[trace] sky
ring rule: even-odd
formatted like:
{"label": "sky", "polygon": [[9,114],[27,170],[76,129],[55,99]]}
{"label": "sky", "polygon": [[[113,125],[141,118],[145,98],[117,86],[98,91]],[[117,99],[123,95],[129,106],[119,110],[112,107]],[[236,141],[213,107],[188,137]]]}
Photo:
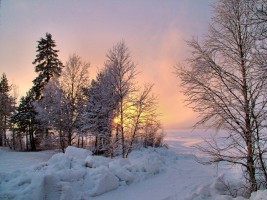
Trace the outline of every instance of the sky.
{"label": "sky", "polygon": [[89,75],[90,79],[94,79],[98,70],[102,68],[105,61],[107,51],[118,42],[123,40],[130,49],[132,60],[137,64],[137,68],[140,73],[137,79],[139,84],[148,83],[154,83],[153,93],[158,96],[160,118],[165,129],[190,129],[197,120],[196,113],[186,106],[185,99],[179,87],[179,80],[174,73],[174,66],[178,64],[186,64],[185,60],[190,54],[190,50],[185,43],[194,37],[203,38],[208,29],[208,25],[212,16],[211,4],[216,0],[55,0],[0,0],[0,74],[5,73],[10,83],[18,85],[20,97],[24,95],[32,87],[32,81],[37,75],[34,71],[34,67],[32,63],[36,56],[37,41],[47,33],[51,33],[59,51],[59,58],[64,64],[74,52],[81,57],[83,61],[90,63]]}

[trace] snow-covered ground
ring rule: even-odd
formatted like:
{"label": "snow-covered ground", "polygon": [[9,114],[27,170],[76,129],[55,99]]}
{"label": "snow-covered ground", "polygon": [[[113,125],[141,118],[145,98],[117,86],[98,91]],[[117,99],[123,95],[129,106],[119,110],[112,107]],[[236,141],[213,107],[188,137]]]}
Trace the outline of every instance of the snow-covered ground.
{"label": "snow-covered ground", "polygon": [[[90,151],[69,147],[65,154],[50,151],[38,152],[14,152],[7,149],[0,149],[0,199],[36,200],[40,199],[55,200],[133,200],[187,200],[191,199],[202,200],[229,200],[233,198],[222,194],[227,194],[225,187],[221,180],[224,179],[238,183],[240,179],[241,175],[239,168],[230,168],[223,165],[216,167],[202,165],[196,162],[194,155],[201,155],[191,146],[202,142],[203,131],[194,131],[180,130],[180,131],[168,131],[165,140],[170,149],[162,148],[156,149],[150,148],[132,152],[127,159],[118,158],[114,159],[92,156]],[[266,199],[267,191],[261,191],[250,198],[254,200]],[[207,132],[204,134],[211,134],[211,132]],[[240,197],[239,200],[244,199]]]}

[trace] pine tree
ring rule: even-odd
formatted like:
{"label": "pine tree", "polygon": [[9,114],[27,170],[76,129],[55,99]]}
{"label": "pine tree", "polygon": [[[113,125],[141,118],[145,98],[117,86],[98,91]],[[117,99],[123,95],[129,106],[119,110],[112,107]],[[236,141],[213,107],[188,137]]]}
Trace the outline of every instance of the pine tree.
{"label": "pine tree", "polygon": [[3,73],[1,78],[0,85],[0,146],[7,145],[7,141],[6,132],[8,128],[8,119],[13,109],[13,99],[10,95],[9,93],[11,89],[11,87],[8,83],[8,80],[5,74]]}
{"label": "pine tree", "polygon": [[58,54],[56,54],[60,51],[54,49],[56,46],[55,42],[52,38],[52,36],[50,33],[46,33],[46,38],[41,38],[38,42],[36,59],[32,63],[37,65],[35,67],[35,72],[39,73],[38,77],[37,78],[33,80],[34,86],[35,97],[37,100],[40,99],[42,90],[52,77],[60,77],[63,66],[62,62],[58,59]]}
{"label": "pine tree", "polygon": [[21,98],[20,103],[16,111],[12,116],[11,118],[11,122],[16,125],[16,131],[19,133],[25,133],[26,143],[26,149],[29,150],[29,146],[30,144],[30,149],[34,151],[36,150],[36,140],[34,132],[36,132],[37,128],[40,125],[37,123],[36,116],[36,112],[34,109],[33,104],[34,100],[33,89],[31,89],[27,92],[26,96]]}

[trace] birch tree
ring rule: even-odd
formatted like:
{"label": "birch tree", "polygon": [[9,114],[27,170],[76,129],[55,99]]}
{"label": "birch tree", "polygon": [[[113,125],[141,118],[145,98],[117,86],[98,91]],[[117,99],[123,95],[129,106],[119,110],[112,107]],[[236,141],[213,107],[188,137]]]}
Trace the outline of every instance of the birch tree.
{"label": "birch tree", "polygon": [[69,102],[66,106],[67,111],[66,115],[68,115],[68,123],[67,121],[68,128],[67,132],[68,136],[68,145],[72,145],[75,137],[75,133],[77,133],[78,128],[77,130],[78,117],[79,113],[78,111],[79,103],[83,102],[79,100],[83,98],[83,90],[84,88],[88,88],[89,84],[89,74],[88,70],[90,66],[90,64],[86,62],[83,62],[81,58],[78,55],[74,54],[69,57],[69,58],[62,73],[62,76],[60,81],[61,87],[64,92],[65,97],[68,101]]}
{"label": "birch tree", "polygon": [[137,75],[136,64],[131,60],[130,52],[128,48],[124,42],[119,42],[110,49],[107,54],[107,59],[105,65],[105,67],[109,69],[109,71],[111,78],[111,83],[115,89],[115,94],[118,98],[119,105],[117,109],[117,117],[119,125],[120,139],[122,152],[122,156],[125,157],[126,155],[126,149],[125,136],[126,138],[125,126],[128,124],[125,122],[127,115],[127,109],[129,109],[131,99],[132,95],[136,90],[135,83],[135,79]]}
{"label": "birch tree", "polygon": [[[214,16],[207,35],[201,43],[195,39],[188,42],[190,48],[192,53],[189,59],[187,67],[179,66],[176,67],[176,73],[181,81],[181,87],[184,93],[187,97],[187,102],[194,111],[199,113],[200,119],[196,126],[200,125],[204,125],[211,128],[223,129],[227,131],[227,136],[215,139],[206,143],[206,145],[199,148],[210,155],[210,161],[207,163],[217,163],[223,161],[233,164],[239,165],[243,168],[250,192],[256,191],[262,183],[259,177],[258,179],[257,173],[262,173],[266,175],[265,165],[266,151],[266,98],[267,70],[262,66],[266,66],[266,54],[264,49],[260,49],[259,41],[254,36],[257,29],[253,24],[251,20],[251,12],[249,8],[252,1],[242,0],[219,0],[214,7]],[[264,180],[266,188],[267,179],[267,175]]]}

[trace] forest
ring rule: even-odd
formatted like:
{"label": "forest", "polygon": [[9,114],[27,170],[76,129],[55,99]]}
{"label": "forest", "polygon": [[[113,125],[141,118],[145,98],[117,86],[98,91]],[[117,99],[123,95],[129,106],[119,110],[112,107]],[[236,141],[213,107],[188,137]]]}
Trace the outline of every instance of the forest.
{"label": "forest", "polygon": [[46,33],[45,37],[37,41],[37,55],[33,62],[37,76],[33,81],[33,85],[25,96],[21,97],[17,106],[16,87],[10,85],[5,74],[2,74],[0,86],[0,111],[1,115],[0,126],[0,146],[8,146],[15,150],[26,150],[33,151],[60,148],[64,152],[66,147],[73,145],[84,148],[88,147],[97,155],[103,155],[111,157],[120,155],[125,158],[133,149],[150,146],[155,147],[162,146],[163,136],[163,129],[158,118],[157,107],[157,98],[152,92],[153,84],[147,84],[140,86],[135,82],[139,72],[136,69],[136,65],[132,59],[129,50],[124,41],[116,43],[107,53],[103,68],[99,70],[96,78],[90,81],[89,76],[90,64],[85,62],[76,54],[71,55],[65,65],[59,60],[55,43],[50,33]]}

